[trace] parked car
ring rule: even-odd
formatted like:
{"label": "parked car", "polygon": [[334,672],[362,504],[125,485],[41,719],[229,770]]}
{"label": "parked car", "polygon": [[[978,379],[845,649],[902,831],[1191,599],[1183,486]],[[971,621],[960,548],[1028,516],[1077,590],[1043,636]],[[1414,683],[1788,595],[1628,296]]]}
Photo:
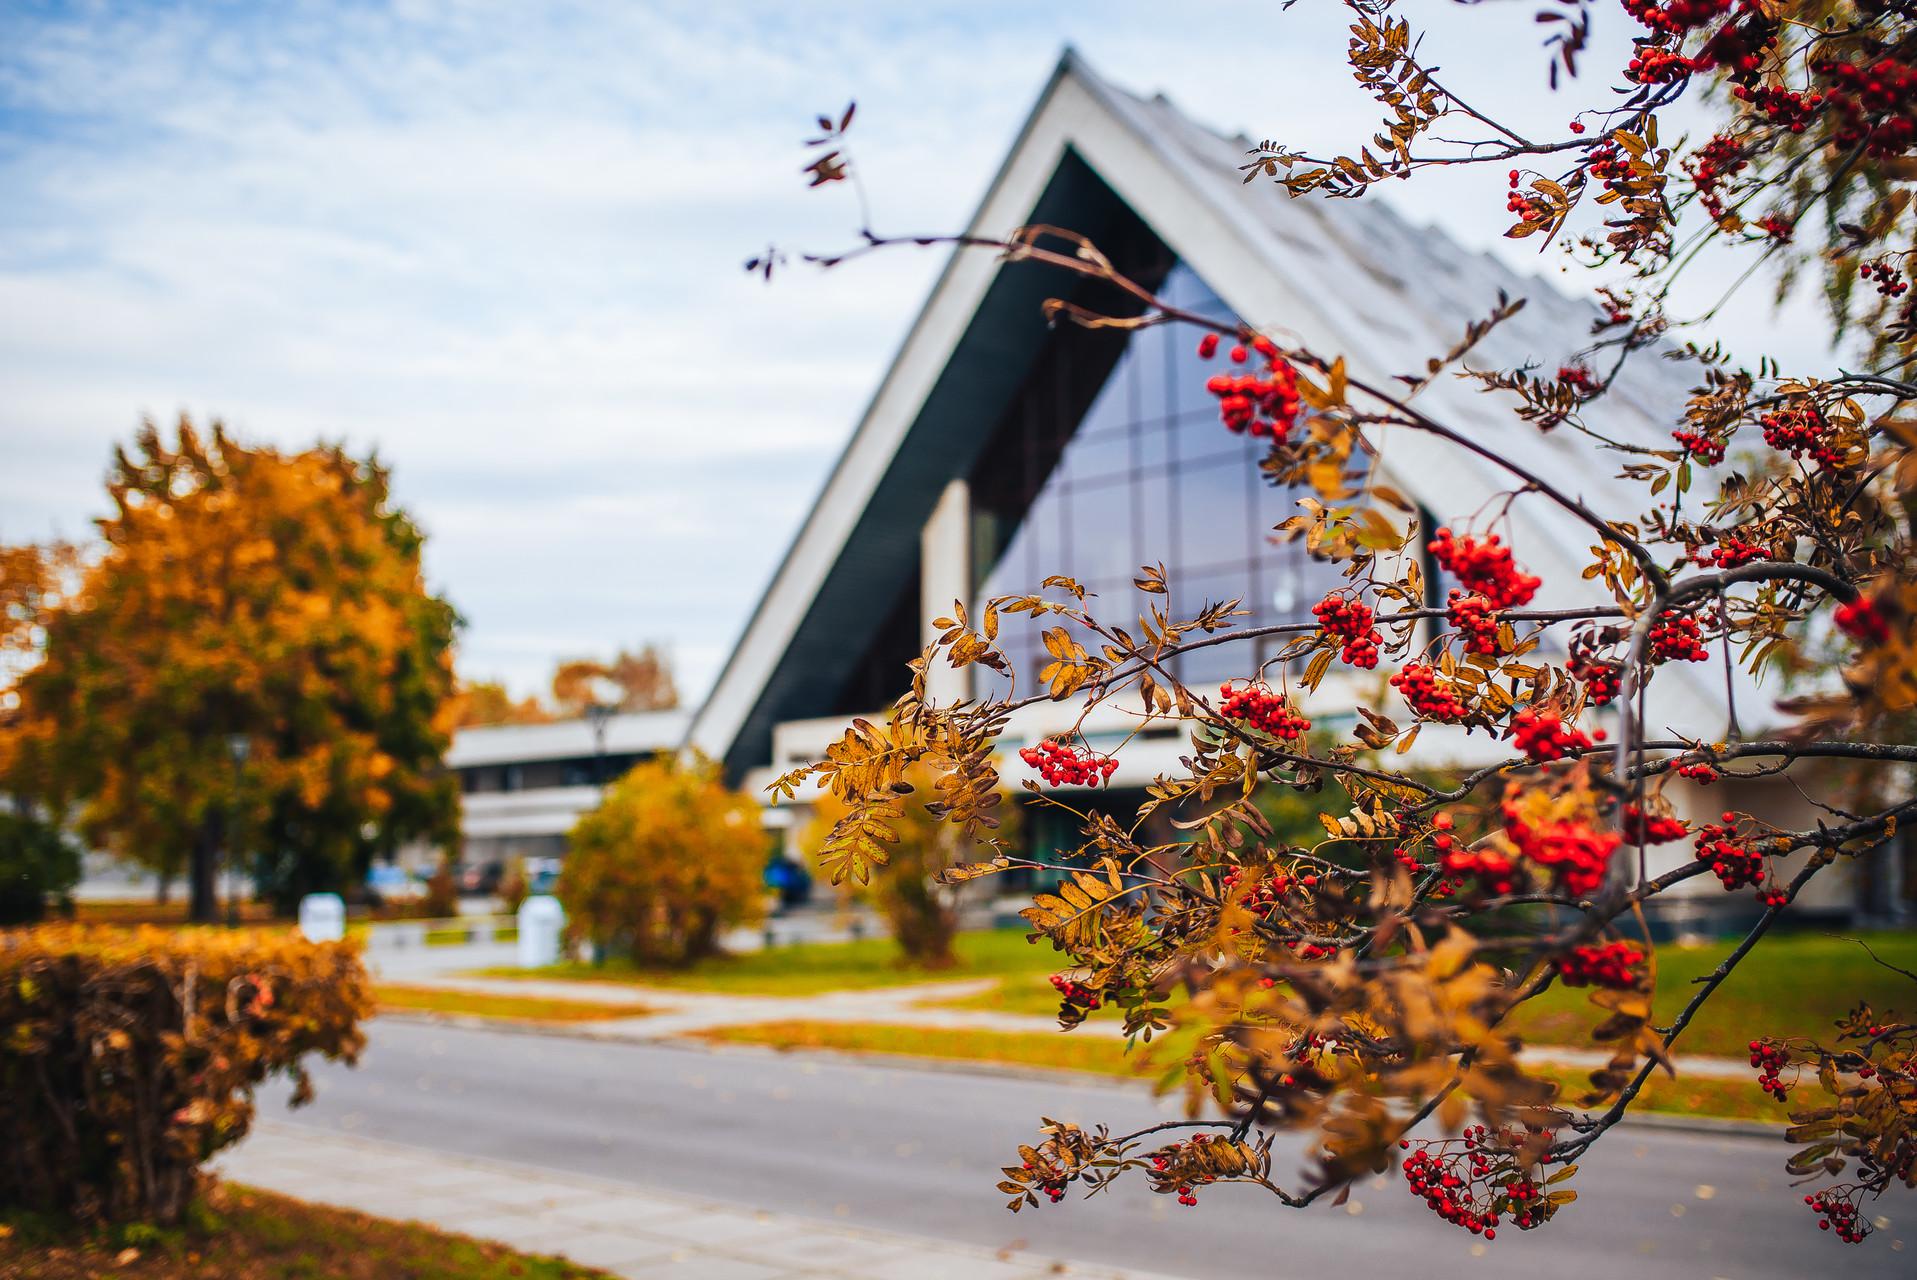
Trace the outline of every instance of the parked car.
{"label": "parked car", "polygon": [[506,869],[502,861],[494,860],[488,862],[467,864],[461,867],[458,874],[458,886],[461,893],[471,895],[488,895],[496,892]]}
{"label": "parked car", "polygon": [[764,868],[763,883],[778,895],[780,909],[785,910],[804,904],[811,896],[813,878],[801,864],[781,854],[772,857]]}
{"label": "parked car", "polygon": [[366,894],[374,903],[385,903],[412,901],[424,896],[425,885],[401,867],[392,864],[376,863],[370,868],[365,881]]}

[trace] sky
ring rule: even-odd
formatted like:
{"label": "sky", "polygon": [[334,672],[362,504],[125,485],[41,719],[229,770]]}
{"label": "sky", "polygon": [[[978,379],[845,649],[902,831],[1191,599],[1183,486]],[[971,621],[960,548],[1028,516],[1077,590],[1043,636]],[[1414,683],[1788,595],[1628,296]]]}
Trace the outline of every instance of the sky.
{"label": "sky", "polygon": [[[1207,8],[1119,0],[870,4],[514,3],[0,3],[0,542],[85,537],[103,508],[109,454],[148,416],[167,424],[183,413],[286,448],[337,438],[391,466],[396,498],[428,532],[427,577],[462,613],[461,671],[539,690],[557,660],[655,641],[671,654],[689,698],[708,688],[859,417],[943,261],[939,250],[884,253],[829,272],[791,270],[767,286],[740,269],[765,244],[826,250],[850,243],[859,215],[846,189],[805,190],[801,144],[817,114],[860,102],[852,140],[880,232],[954,231],[963,227],[1066,43],[1121,86],[1165,93],[1201,122],[1330,149],[1370,134],[1376,115],[1344,65],[1344,16],[1329,0]],[[1552,119],[1528,4],[1452,9],[1424,48],[1475,107]],[[1557,270],[1528,246],[1504,242],[1503,174],[1443,172],[1384,198],[1529,272]],[[1717,327],[1741,355],[1817,356],[1817,315],[1803,302],[1774,315],[1759,296]],[[1624,49],[1632,25],[1600,4],[1599,55]]]}

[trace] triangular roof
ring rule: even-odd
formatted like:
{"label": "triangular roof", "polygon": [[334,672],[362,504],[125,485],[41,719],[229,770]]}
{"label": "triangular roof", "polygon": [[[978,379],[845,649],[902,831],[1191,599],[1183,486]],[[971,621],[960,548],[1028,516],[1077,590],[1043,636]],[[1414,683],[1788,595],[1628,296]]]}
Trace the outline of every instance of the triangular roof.
{"label": "triangular roof", "polygon": [[[1118,199],[1247,322],[1346,356],[1354,374],[1380,384],[1454,345],[1468,320],[1487,314],[1501,291],[1528,303],[1473,352],[1480,367],[1558,366],[1590,331],[1595,310],[1485,254],[1465,250],[1436,227],[1415,228],[1382,200],[1289,199],[1266,184],[1244,185],[1239,169],[1250,143],[1194,124],[1162,97],[1146,99],[1111,86],[1067,49],[967,229],[988,236],[1040,221],[1073,226],[1072,212],[1095,209],[1088,185]],[[738,771],[767,762],[772,724],[818,711],[784,705],[815,662],[848,661],[844,624],[918,562],[918,533],[947,481],[969,474],[993,415],[977,413],[1029,366],[1018,353],[1043,341],[1039,302],[1062,288],[1058,272],[962,250],[952,256],[687,735],[689,743]],[[1644,502],[1642,488],[1617,479],[1587,438],[1567,430],[1547,435],[1509,413],[1508,404],[1458,379],[1443,378],[1422,393],[1420,407],[1605,512],[1635,512]],[[1445,518],[1463,518],[1515,484],[1508,473],[1441,440],[1402,431],[1377,439],[1389,482]],[[1543,578],[1542,608],[1589,603],[1578,587],[1593,536],[1582,523],[1540,497],[1526,494],[1511,506],[1512,539],[1525,566]],[[1669,447],[1671,422],[1661,415],[1689,385],[1681,367],[1641,358],[1630,363],[1596,413],[1594,425],[1613,439]],[[1707,723],[1722,688],[1682,664],[1654,687],[1659,703],[1648,723]]]}

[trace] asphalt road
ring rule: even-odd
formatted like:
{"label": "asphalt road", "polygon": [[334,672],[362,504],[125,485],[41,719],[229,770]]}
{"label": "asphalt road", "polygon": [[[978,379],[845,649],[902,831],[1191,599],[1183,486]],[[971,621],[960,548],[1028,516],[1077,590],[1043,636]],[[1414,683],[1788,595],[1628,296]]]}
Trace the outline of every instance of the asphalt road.
{"label": "asphalt road", "polygon": [[[1131,1128],[1171,1114],[1132,1088],[870,1066],[840,1058],[589,1042],[380,1019],[359,1069],[327,1067],[317,1073],[318,1102],[290,1115],[269,1097],[262,1112],[306,1124],[444,1151],[526,1163],[705,1196],[735,1204],[993,1247],[1015,1243],[1062,1259],[1118,1264],[1194,1277],[1253,1275],[1279,1280],[1341,1274],[1420,1277],[1805,1277],[1841,1269],[1848,1280],[1917,1275],[1917,1199],[1888,1195],[1869,1211],[1889,1221],[1862,1246],[1845,1246],[1820,1231],[1781,1167],[1788,1150],[1781,1140],[1704,1137],[1638,1128],[1616,1130],[1587,1158],[1574,1183],[1582,1197],[1538,1232],[1505,1231],[1489,1245],[1439,1221],[1396,1178],[1361,1185],[1346,1206],[1290,1211],[1256,1188],[1210,1187],[1190,1209],[1126,1182],[1096,1198],[1007,1214],[992,1183],[1043,1115]],[[1292,1140],[1277,1159],[1278,1170],[1301,1167],[1301,1144]]]}

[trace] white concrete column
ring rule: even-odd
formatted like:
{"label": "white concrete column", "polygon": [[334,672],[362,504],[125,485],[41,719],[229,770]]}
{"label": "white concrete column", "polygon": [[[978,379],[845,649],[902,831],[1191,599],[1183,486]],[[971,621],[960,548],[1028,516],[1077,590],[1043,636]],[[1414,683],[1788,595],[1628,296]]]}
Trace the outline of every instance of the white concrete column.
{"label": "white concrete column", "polygon": [[[947,485],[921,534],[921,644],[930,644],[940,633],[931,625],[935,618],[951,617],[954,601],[963,601],[968,611],[972,608],[971,527],[969,487],[964,479],[955,479]],[[933,703],[940,704],[971,697],[971,669],[954,670],[941,659],[927,674],[927,696]]]}

